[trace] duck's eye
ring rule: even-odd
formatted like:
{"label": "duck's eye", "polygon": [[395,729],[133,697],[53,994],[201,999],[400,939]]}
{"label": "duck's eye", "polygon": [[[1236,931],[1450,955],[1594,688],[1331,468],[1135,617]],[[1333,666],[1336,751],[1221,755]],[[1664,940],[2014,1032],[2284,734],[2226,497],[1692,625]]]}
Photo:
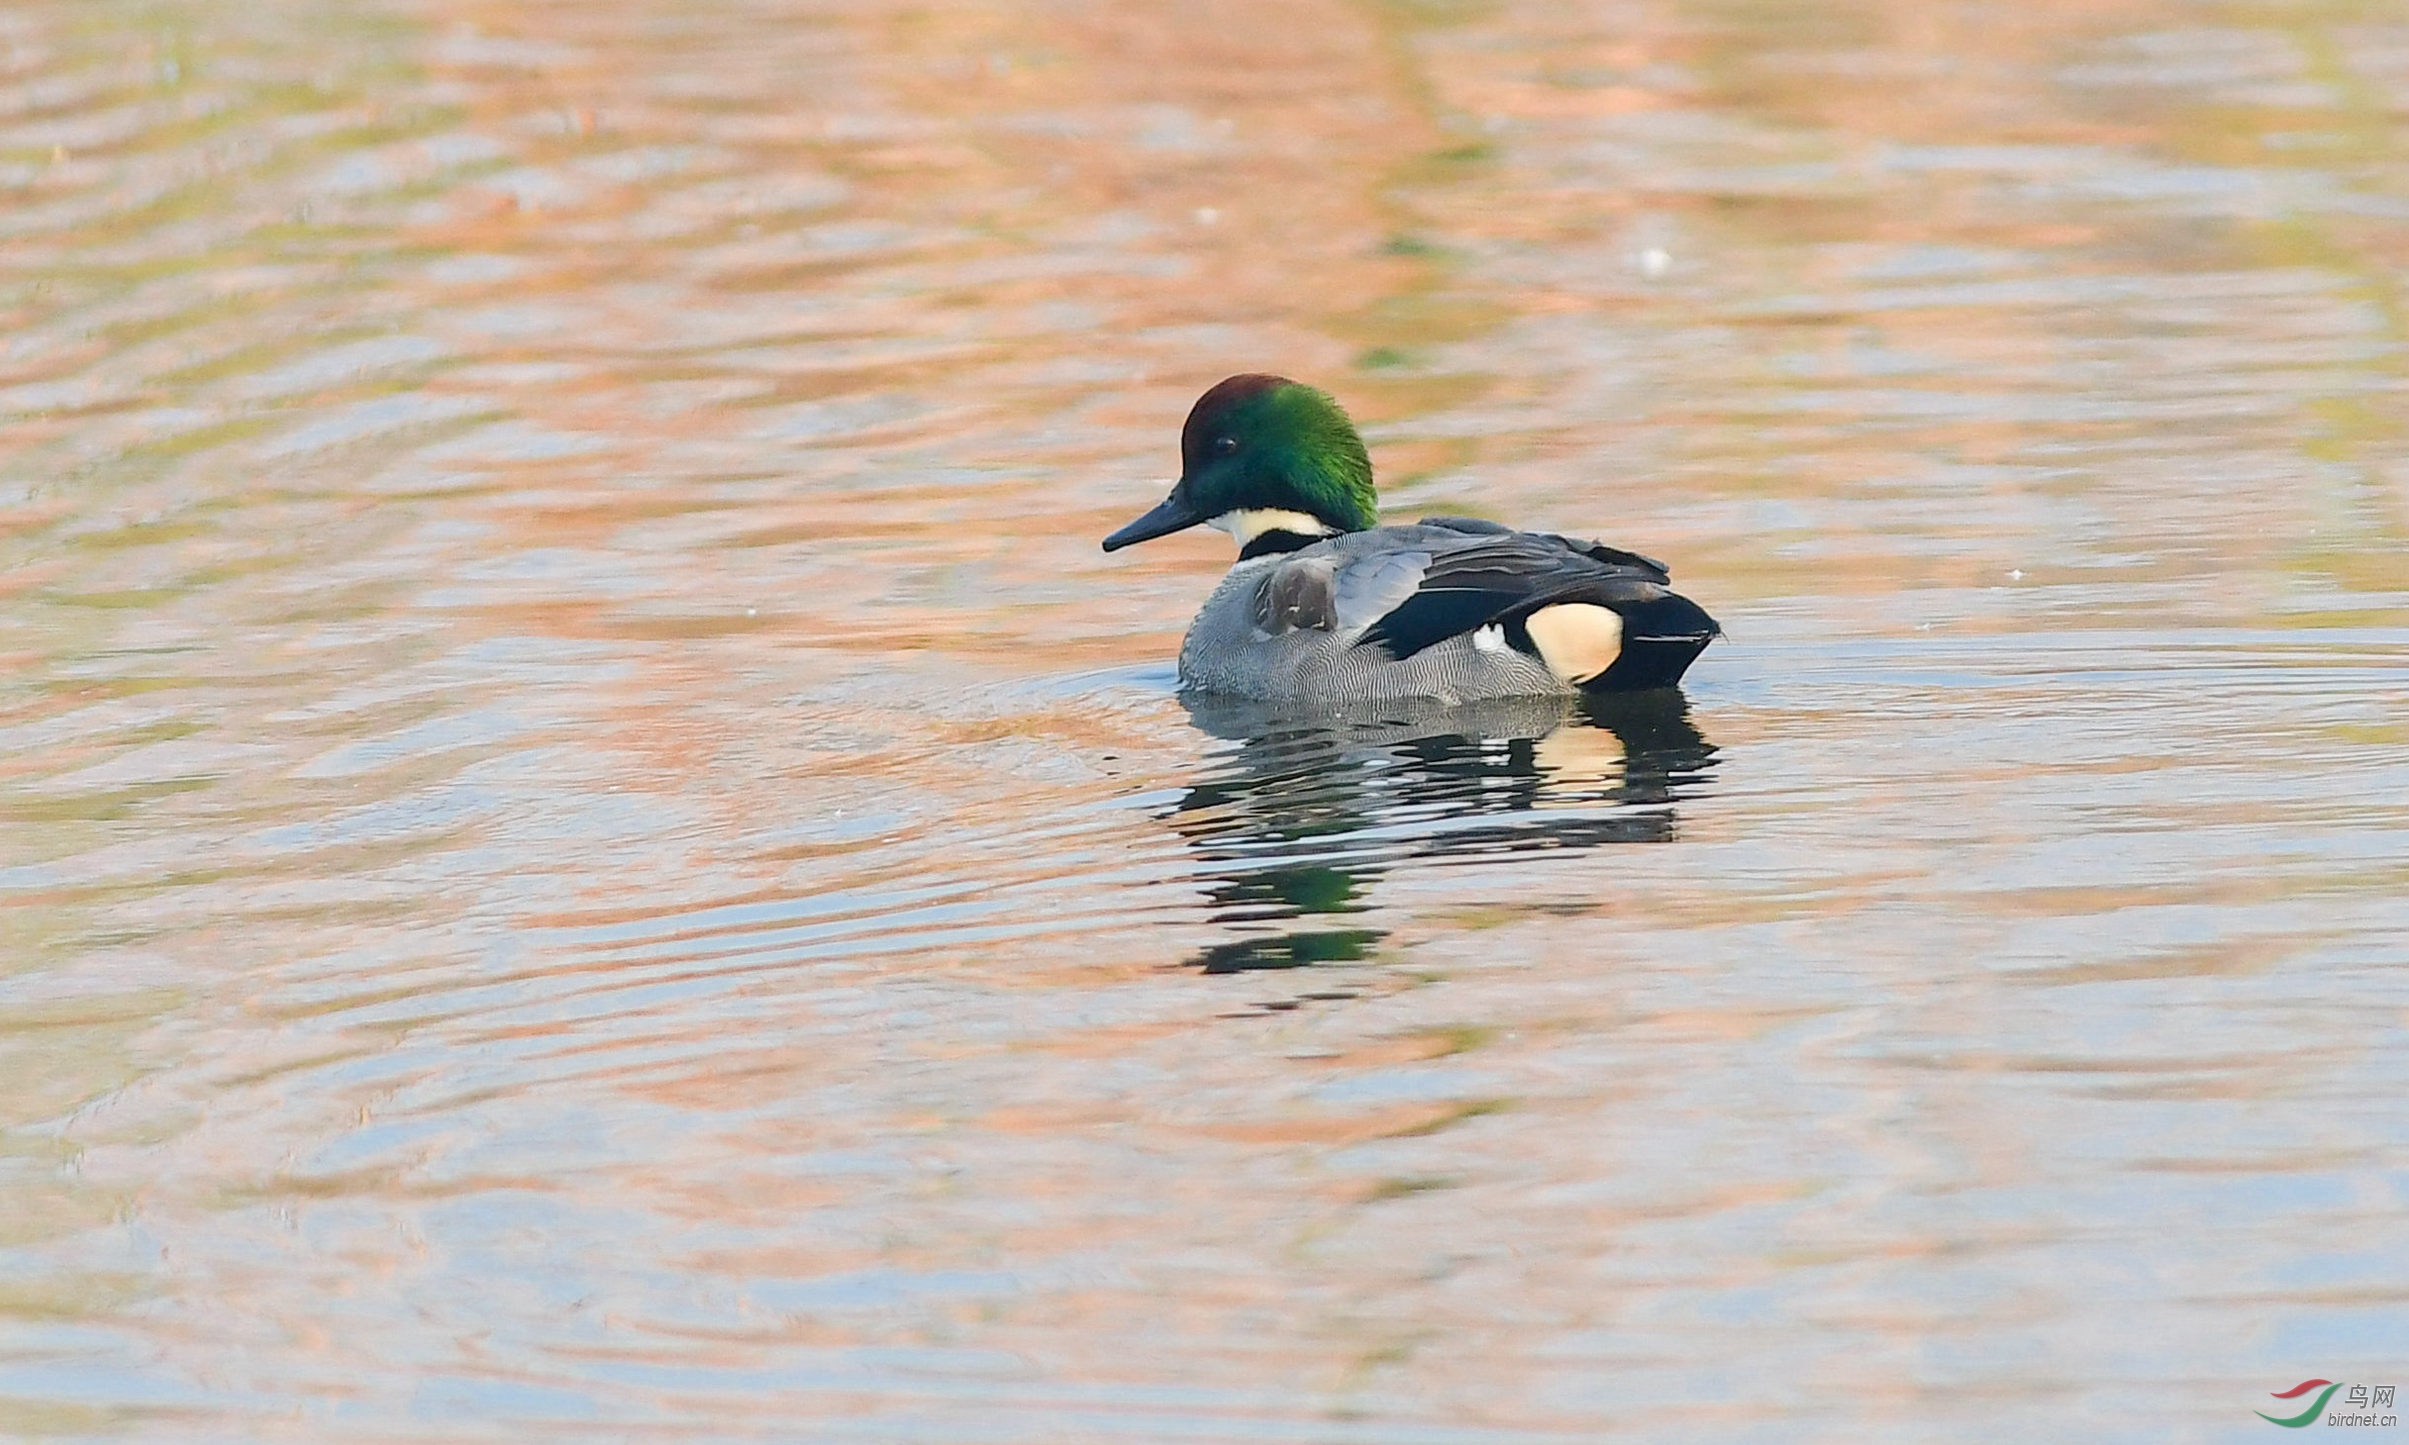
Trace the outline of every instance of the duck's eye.
{"label": "duck's eye", "polygon": [[1238,448],[1238,442],[1234,437],[1224,436],[1215,439],[1211,446],[1212,453],[1217,456],[1227,456],[1235,453]]}

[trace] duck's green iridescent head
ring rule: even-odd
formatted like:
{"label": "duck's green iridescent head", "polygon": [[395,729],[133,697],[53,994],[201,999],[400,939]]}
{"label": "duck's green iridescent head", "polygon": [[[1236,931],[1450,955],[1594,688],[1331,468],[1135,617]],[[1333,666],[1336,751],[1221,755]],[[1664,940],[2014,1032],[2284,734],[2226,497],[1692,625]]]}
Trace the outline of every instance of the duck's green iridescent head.
{"label": "duck's green iridescent head", "polygon": [[1104,539],[1103,548],[1111,551],[1205,522],[1229,532],[1244,549],[1274,533],[1299,545],[1317,536],[1365,530],[1377,525],[1372,467],[1362,439],[1338,403],[1325,392],[1281,377],[1250,374],[1229,377],[1206,392],[1193,406],[1182,434],[1183,473],[1164,502]]}

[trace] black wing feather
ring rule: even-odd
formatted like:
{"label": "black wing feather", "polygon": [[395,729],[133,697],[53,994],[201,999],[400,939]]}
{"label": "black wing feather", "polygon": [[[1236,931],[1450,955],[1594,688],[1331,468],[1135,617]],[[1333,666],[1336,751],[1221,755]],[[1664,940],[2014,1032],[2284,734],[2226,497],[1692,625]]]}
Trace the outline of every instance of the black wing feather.
{"label": "black wing feather", "polygon": [[1488,624],[1513,621],[1545,606],[1574,601],[1592,602],[1626,611],[1666,596],[1664,571],[1646,559],[1545,534],[1518,533],[1485,525],[1477,530],[1454,528],[1477,540],[1435,554],[1416,591],[1365,631],[1361,644],[1383,646],[1400,661],[1438,643]]}

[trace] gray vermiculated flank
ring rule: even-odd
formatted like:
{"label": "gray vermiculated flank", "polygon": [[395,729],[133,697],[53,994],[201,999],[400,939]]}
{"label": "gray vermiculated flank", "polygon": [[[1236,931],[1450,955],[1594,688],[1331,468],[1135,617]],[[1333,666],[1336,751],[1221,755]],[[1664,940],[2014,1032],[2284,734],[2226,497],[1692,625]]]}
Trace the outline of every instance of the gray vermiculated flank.
{"label": "gray vermiculated flank", "polygon": [[[1180,680],[1189,689],[1267,700],[1374,701],[1413,699],[1458,702],[1489,698],[1560,696],[1576,692],[1536,658],[1508,647],[1479,648],[1470,632],[1447,638],[1400,661],[1379,646],[1357,646],[1365,631],[1414,594],[1427,575],[1451,553],[1492,550],[1509,529],[1420,524],[1388,527],[1334,537],[1295,552],[1238,562],[1205,602],[1187,633],[1180,655]],[[1544,569],[1558,573],[1578,555],[1562,539],[1522,533],[1544,556]],[[1622,568],[1592,562],[1600,579],[1617,577]]]}

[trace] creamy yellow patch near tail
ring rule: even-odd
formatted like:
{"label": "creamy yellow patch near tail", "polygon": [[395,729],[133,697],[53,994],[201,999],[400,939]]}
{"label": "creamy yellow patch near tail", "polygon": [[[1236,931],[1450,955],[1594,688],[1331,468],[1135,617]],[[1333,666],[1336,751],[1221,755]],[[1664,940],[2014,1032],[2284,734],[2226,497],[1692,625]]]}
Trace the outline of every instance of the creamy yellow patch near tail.
{"label": "creamy yellow patch near tail", "polygon": [[1564,682],[1575,685],[1586,684],[1611,667],[1621,653],[1623,627],[1620,615],[1608,607],[1584,603],[1567,603],[1541,608],[1528,616],[1524,624],[1544,663]]}

